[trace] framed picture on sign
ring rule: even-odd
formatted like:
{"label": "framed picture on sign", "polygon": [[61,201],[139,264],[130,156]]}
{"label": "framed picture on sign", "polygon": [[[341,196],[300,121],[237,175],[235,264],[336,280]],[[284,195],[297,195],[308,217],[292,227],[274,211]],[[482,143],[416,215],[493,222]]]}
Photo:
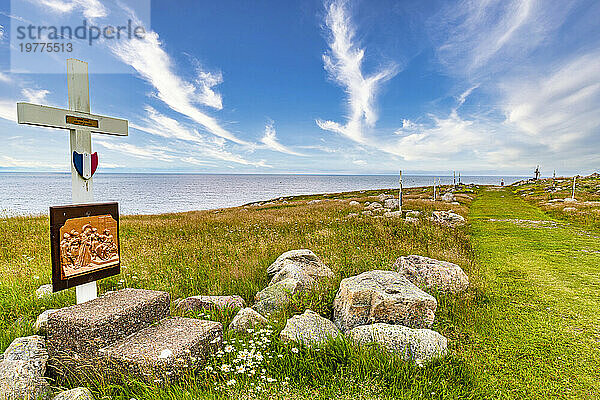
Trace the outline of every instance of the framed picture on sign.
{"label": "framed picture on sign", "polygon": [[117,202],[112,203],[103,203],[50,207],[50,224],[53,292],[55,292],[115,275],[120,273],[119,215]]}

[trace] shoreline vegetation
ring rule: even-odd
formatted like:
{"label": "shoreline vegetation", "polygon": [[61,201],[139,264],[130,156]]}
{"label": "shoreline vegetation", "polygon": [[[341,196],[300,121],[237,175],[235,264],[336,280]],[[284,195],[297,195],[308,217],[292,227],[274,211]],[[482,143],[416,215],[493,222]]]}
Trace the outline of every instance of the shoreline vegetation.
{"label": "shoreline vegetation", "polygon": [[[240,295],[248,305],[254,304],[254,295],[268,284],[267,267],[283,252],[294,249],[311,249],[341,279],[374,269],[391,270],[397,257],[415,254],[459,264],[469,277],[470,289],[460,296],[431,293],[439,303],[432,329],[449,338],[448,357],[420,366],[374,348],[358,348],[340,338],[315,349],[283,342],[278,337],[287,319],[310,309],[331,320],[337,285],[311,295],[294,297],[292,303],[265,328],[247,336],[227,332],[224,353],[211,359],[207,367],[176,384],[144,383],[124,374],[116,385],[100,374],[81,375],[76,378],[51,377],[54,388],[89,387],[96,399],[109,398],[135,399],[250,398],[308,399],[313,398],[475,398],[599,398],[600,320],[597,314],[600,254],[600,176],[579,178],[575,201],[563,201],[571,196],[567,179],[520,182],[508,187],[463,186],[454,191],[454,201],[432,201],[432,187],[405,188],[403,209],[421,212],[414,222],[368,210],[366,203],[380,202],[380,194],[397,195],[396,189],[285,197],[233,208],[158,215],[126,215],[121,217],[122,275],[99,281],[99,294],[128,287],[167,291],[173,300],[199,295]],[[74,289],[37,299],[35,289],[51,280],[48,217],[0,217],[0,353],[17,337],[32,335],[37,316],[46,310],[75,304]],[[173,314],[222,322],[226,330],[236,312],[176,312],[172,305]],[[262,353],[258,373],[239,372],[240,357],[251,348]],[[430,220],[433,212],[450,210],[467,219],[466,224],[451,226]],[[440,194],[451,189],[446,184]]]}

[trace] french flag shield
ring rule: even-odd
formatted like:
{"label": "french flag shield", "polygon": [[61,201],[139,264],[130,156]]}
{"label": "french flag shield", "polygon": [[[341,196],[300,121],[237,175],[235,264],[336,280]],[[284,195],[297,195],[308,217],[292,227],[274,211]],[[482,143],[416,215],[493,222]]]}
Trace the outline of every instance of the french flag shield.
{"label": "french flag shield", "polygon": [[73,153],[73,163],[75,168],[81,177],[85,179],[90,179],[96,170],[98,165],[98,156],[96,151],[92,154],[86,153],[79,153],[75,151]]}

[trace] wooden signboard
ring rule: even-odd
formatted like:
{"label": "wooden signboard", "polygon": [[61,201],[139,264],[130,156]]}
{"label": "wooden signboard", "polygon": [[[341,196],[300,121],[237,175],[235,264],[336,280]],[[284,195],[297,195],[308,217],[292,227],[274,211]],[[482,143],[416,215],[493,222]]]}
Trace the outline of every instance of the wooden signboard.
{"label": "wooden signboard", "polygon": [[119,217],[118,212],[118,203],[104,203],[50,207],[52,273],[53,291],[55,292],[115,275],[120,273]]}

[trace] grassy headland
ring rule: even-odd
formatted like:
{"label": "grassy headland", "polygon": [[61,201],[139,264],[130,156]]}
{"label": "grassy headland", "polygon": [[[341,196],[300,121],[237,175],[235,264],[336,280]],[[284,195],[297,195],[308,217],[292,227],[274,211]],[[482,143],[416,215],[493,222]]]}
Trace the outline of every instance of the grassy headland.
{"label": "grassy headland", "polygon": [[[109,385],[98,376],[84,378],[83,382],[56,380],[55,385],[72,386],[85,383],[99,399],[107,396],[126,399],[167,398],[379,398],[594,398],[599,392],[592,367],[599,362],[593,340],[598,333],[598,318],[591,313],[598,294],[596,272],[599,254],[587,253],[574,264],[571,255],[560,253],[575,246],[598,247],[597,239],[588,238],[580,242],[571,228],[564,228],[557,244],[551,230],[538,233],[509,222],[490,222],[488,218],[512,218],[549,219],[543,212],[512,195],[509,190],[481,192],[472,203],[473,192],[459,196],[460,206],[430,201],[431,189],[413,188],[406,191],[404,209],[421,210],[427,216],[435,209],[452,209],[473,221],[473,225],[449,229],[422,218],[418,224],[403,223],[399,219],[374,216],[347,216],[363,209],[349,206],[349,200],[374,201],[382,191],[360,192],[281,199],[261,205],[179,214],[121,217],[122,275],[99,282],[100,293],[129,286],[168,291],[173,299],[201,294],[239,294],[251,305],[255,294],[268,284],[266,269],[283,251],[309,247],[342,278],[373,269],[391,269],[394,261],[402,255],[417,254],[455,262],[467,272],[473,287],[461,297],[436,295],[439,304],[433,329],[450,338],[450,356],[422,368],[375,350],[359,349],[343,341],[332,342],[320,350],[300,349],[278,341],[277,334],[289,316],[309,308],[331,319],[334,289],[298,299],[274,323],[270,331],[256,332],[252,339],[230,336],[227,343],[236,349],[213,360],[211,366],[235,365],[240,348],[260,347],[265,359],[256,376],[225,371],[203,371],[176,385],[148,385],[125,378],[121,385]],[[50,280],[49,228],[47,218],[10,218],[0,220],[0,333],[0,351],[16,337],[32,334],[35,317],[45,309],[62,307],[75,303],[72,290],[39,301],[33,293],[38,286]],[[227,325],[233,314],[214,314],[209,317]]]}

